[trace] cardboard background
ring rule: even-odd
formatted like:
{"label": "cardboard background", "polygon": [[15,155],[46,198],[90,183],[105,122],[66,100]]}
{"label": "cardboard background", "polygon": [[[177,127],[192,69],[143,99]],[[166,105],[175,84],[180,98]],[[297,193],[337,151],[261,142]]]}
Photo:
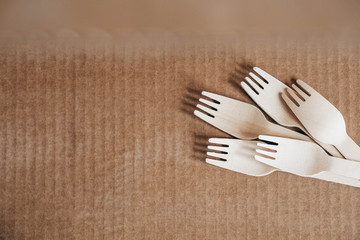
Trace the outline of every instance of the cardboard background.
{"label": "cardboard background", "polygon": [[245,94],[235,83],[240,81],[241,75],[232,76],[239,63],[247,62],[260,67],[287,83],[293,78],[305,80],[333,103],[343,113],[350,136],[360,144],[360,99],[358,95],[360,88],[360,41],[339,38],[311,40],[301,39],[266,38],[260,36],[219,39],[176,40],[166,37],[155,41],[138,36],[128,42],[107,34],[94,34],[91,38],[69,32],[61,36],[53,36],[40,45],[37,39],[16,42],[2,40],[0,51],[0,142],[0,238],[5,239],[254,239],[358,239],[360,235],[360,191],[356,188],[276,172],[268,176],[257,178],[236,173],[208,165],[203,160],[207,137],[228,136],[191,115],[193,100],[197,91],[206,90],[249,102]]}

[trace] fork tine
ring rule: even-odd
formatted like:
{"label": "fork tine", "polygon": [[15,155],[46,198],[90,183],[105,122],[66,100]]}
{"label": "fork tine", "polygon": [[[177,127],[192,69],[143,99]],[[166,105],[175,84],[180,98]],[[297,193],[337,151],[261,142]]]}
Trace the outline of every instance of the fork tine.
{"label": "fork tine", "polygon": [[220,95],[205,91],[202,91],[201,94],[212,99],[217,101],[221,103],[223,101],[229,98]]}
{"label": "fork tine", "polygon": [[262,142],[258,142],[257,145],[257,146],[273,150],[277,151],[275,150],[277,150],[277,146],[275,145],[267,144]]}
{"label": "fork tine", "polygon": [[207,113],[211,114],[211,115],[215,116],[217,111],[214,110],[204,106],[200,104],[197,104],[196,107],[202,110]]}
{"label": "fork tine", "polygon": [[264,135],[260,135],[257,137],[261,140],[267,141],[269,142],[278,143],[278,138],[273,136]]}
{"label": "fork tine", "polygon": [[291,86],[300,96],[306,100],[308,97],[308,95],[301,89],[295,84],[292,84]]}
{"label": "fork tine", "polygon": [[214,124],[216,120],[214,119],[216,118],[213,118],[197,110],[195,110],[194,112],[194,116],[195,115],[204,121],[211,124]]}
{"label": "fork tine", "polygon": [[277,79],[271,75],[260,68],[259,67],[255,67],[252,69],[256,72],[267,81],[270,82],[276,80],[277,82]]}
{"label": "fork tine", "polygon": [[245,77],[246,82],[258,93],[262,90],[261,89],[254,81],[254,80],[248,77]]}
{"label": "fork tine", "polygon": [[256,98],[258,94],[251,88],[250,87],[245,81],[242,81],[241,84],[241,86],[244,90],[252,99],[256,99]]}
{"label": "fork tine", "polygon": [[293,111],[297,108],[297,106],[285,93],[281,93],[281,96],[285,102],[288,107]]}
{"label": "fork tine", "polygon": [[302,102],[304,101],[297,95],[293,89],[288,88],[287,90],[286,88],[286,90],[298,105],[300,105],[301,101]]}
{"label": "fork tine", "polygon": [[200,98],[199,101],[213,108],[217,109],[219,106],[219,104],[212,102],[202,98]]}
{"label": "fork tine", "polygon": [[264,87],[262,86],[266,83],[256,75],[254,73],[250,72],[249,74],[252,78],[253,79],[261,86]]}
{"label": "fork tine", "polygon": [[278,161],[264,157],[257,155],[255,155],[255,160],[256,160],[263,163],[276,168],[280,168],[281,163],[280,165],[279,162],[280,161]]}
{"label": "fork tine", "polygon": [[225,159],[226,159],[227,154],[222,153],[208,152],[207,151],[207,155],[218,158]]}
{"label": "fork tine", "polygon": [[276,153],[274,152],[272,152],[260,149],[256,149],[256,152],[261,154],[267,156],[274,158],[276,158]]}
{"label": "fork tine", "polygon": [[210,138],[209,141],[211,143],[219,144],[224,145],[230,145],[232,141],[233,143],[234,139],[222,138]]}
{"label": "fork tine", "polygon": [[222,168],[226,168],[226,166],[228,163],[226,161],[216,160],[208,158],[205,159],[206,163],[208,163]]}
{"label": "fork tine", "polygon": [[296,83],[311,95],[318,92],[315,91],[317,90],[315,90],[310,86],[301,80],[296,80]]}
{"label": "fork tine", "polygon": [[209,145],[208,148],[209,149],[222,152],[226,152],[230,149],[228,147],[214,146]]}

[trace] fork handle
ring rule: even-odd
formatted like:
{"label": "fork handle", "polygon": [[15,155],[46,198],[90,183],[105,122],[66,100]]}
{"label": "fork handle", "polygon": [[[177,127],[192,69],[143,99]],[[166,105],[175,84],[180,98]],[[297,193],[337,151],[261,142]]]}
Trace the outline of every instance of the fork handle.
{"label": "fork handle", "polygon": [[360,161],[360,147],[355,143],[351,137],[346,134],[346,136],[340,141],[335,145],[338,150],[343,154],[346,159],[350,159]]}
{"label": "fork handle", "polygon": [[360,162],[351,160],[334,157],[329,157],[329,161],[326,161],[323,163],[327,165],[326,166],[327,171],[343,176],[358,179],[360,180]]}
{"label": "fork handle", "polygon": [[306,135],[303,134],[296,131],[280,125],[270,122],[269,123],[269,131],[265,134],[268,135],[276,136],[281,137],[285,137],[300,140],[308,141],[312,141],[312,139]]}
{"label": "fork handle", "polygon": [[307,135],[311,137],[312,141],[313,141],[319,145],[321,147],[329,154],[332,156],[340,158],[344,158],[337,148],[330,144],[323,143],[312,137],[311,136],[311,134],[301,125],[299,126],[298,127]]}

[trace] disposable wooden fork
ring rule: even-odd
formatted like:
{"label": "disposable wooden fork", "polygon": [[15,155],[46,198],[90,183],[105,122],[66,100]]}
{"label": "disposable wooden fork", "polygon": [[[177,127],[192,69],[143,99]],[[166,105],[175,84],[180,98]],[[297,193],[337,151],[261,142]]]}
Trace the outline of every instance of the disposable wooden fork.
{"label": "disposable wooden fork", "polygon": [[209,92],[204,91],[200,94],[212,100],[208,100],[204,98],[200,98],[199,101],[203,104],[198,104],[196,107],[204,112],[195,109],[194,114],[201,119],[208,123],[233,136],[242,139],[256,139],[261,134],[272,135],[311,141],[310,137],[279,125],[272,123],[266,119],[262,112],[253,105],[236,100]]}
{"label": "disposable wooden fork", "polygon": [[[221,138],[210,138],[209,141],[208,149],[206,161],[209,164],[232,171],[253,176],[264,176],[276,171],[283,171],[283,169],[273,166],[274,160],[269,159],[269,163],[266,164],[259,161],[255,160],[256,148],[263,149],[256,145],[262,142],[237,139]],[[313,178],[347,185],[355,187],[360,187],[360,181],[354,178],[346,177],[329,172],[324,171],[316,174],[307,176]],[[287,160],[291,163],[293,163],[292,157],[295,157],[291,155]],[[341,159],[342,163],[345,160]],[[327,155],[324,151],[323,154]]]}
{"label": "disposable wooden fork", "polygon": [[[259,78],[258,76],[253,73],[249,73],[249,76],[245,78],[246,82],[244,81],[241,82],[241,86],[245,91],[259,107],[263,109],[271,118],[279,124],[284,126],[291,127],[295,127],[300,129],[309,135],[308,132],[288,107],[281,97],[281,95],[285,90],[290,88],[280,81],[258,67],[254,67],[253,70],[260,75],[263,79]],[[332,155],[338,157],[343,157],[336,148],[330,144],[323,143],[318,139],[316,142]]]}
{"label": "disposable wooden fork", "polygon": [[[256,153],[257,144],[256,146],[257,141],[249,141],[236,139],[218,138],[210,138],[208,143],[213,143],[208,145],[209,152],[207,152],[208,158],[206,158],[206,162],[210,164],[230,170],[249,175],[254,176],[263,176],[271,173],[277,169],[270,166],[254,160],[254,156]],[[223,146],[215,145],[219,144]],[[221,160],[213,159],[217,158]]]}
{"label": "disposable wooden fork", "polygon": [[259,139],[271,143],[257,143],[258,148],[256,149],[257,155],[255,155],[255,159],[270,166],[295,174],[308,177],[324,171],[343,176],[353,178],[359,180],[360,178],[360,162],[340,158],[332,157],[326,154],[319,146],[312,142],[308,142],[292,139],[270,136],[266,136],[260,135]]}
{"label": "disposable wooden fork", "polygon": [[293,99],[293,102],[284,92],[281,96],[289,107],[313,138],[325,143],[334,145],[346,158],[360,161],[360,148],[349,136],[346,131],[346,125],[343,116],[338,109],[334,107],[331,103],[315,90],[303,81],[297,79],[297,83],[301,88],[294,84],[292,86],[293,90],[288,88],[287,91]]}

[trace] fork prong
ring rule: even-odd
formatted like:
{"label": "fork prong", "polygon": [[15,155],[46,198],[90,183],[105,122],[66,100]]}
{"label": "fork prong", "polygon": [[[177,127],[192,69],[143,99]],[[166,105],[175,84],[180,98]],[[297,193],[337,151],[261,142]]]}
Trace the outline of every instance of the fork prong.
{"label": "fork prong", "polygon": [[260,135],[257,137],[261,140],[271,142],[276,143],[278,142],[278,138],[273,136],[264,135]]}
{"label": "fork prong", "polygon": [[258,67],[254,67],[253,70],[266,80],[266,81],[271,82],[275,80],[278,81],[276,78],[271,75],[260,68]]}
{"label": "fork prong", "polygon": [[225,168],[228,163],[226,161],[216,160],[208,158],[205,159],[206,163],[207,163],[223,168]]}
{"label": "fork prong", "polygon": [[214,116],[216,115],[216,111],[207,107],[204,106],[200,104],[197,104],[196,107],[204,111],[205,112],[210,114]]}
{"label": "fork prong", "polygon": [[309,97],[306,93],[295,84],[292,84],[291,87],[305,100]]}
{"label": "fork prong", "polygon": [[253,79],[249,78],[250,77],[245,77],[246,82],[251,85],[251,86],[255,91],[259,93],[262,89],[259,87],[260,86],[256,84]]}
{"label": "fork prong", "polygon": [[256,152],[261,154],[267,156],[274,158],[276,158],[276,153],[274,152],[272,152],[260,149],[256,149]]}
{"label": "fork prong", "polygon": [[220,102],[220,103],[226,99],[226,97],[220,95],[205,91],[202,91],[201,94],[214,100]]}
{"label": "fork prong", "polygon": [[207,151],[207,155],[210,156],[223,159],[226,159],[227,155],[228,154],[222,153],[208,152]]}
{"label": "fork prong", "polygon": [[200,102],[205,104],[215,109],[217,109],[219,106],[219,104],[212,102],[202,98],[199,99]]}
{"label": "fork prong", "polygon": [[281,93],[281,96],[289,108],[293,111],[298,107],[285,93]]}
{"label": "fork prong", "polygon": [[258,83],[262,88],[265,83],[265,82],[256,75],[254,73],[250,72],[249,74],[254,81]]}
{"label": "fork prong", "polygon": [[273,150],[277,151],[275,150],[277,150],[277,146],[275,145],[267,144],[262,142],[258,142],[257,145],[257,146]]}
{"label": "fork prong", "polygon": [[276,168],[280,168],[279,164],[280,165],[279,163],[278,165],[279,161],[265,157],[259,155],[255,155],[255,160],[256,160],[263,163]]}
{"label": "fork prong", "polygon": [[258,94],[251,88],[250,87],[245,81],[242,81],[241,84],[241,86],[244,90],[252,99],[256,99],[256,98]]}
{"label": "fork prong", "polygon": [[[291,108],[289,109],[294,109],[294,107],[298,107],[300,105],[296,99],[297,98],[292,99],[288,98],[290,97],[288,96],[283,92],[282,94],[281,92],[281,96],[289,107]],[[286,93],[287,91],[292,97],[293,95],[289,93],[294,90],[291,89],[286,89]]]}
{"label": "fork prong", "polygon": [[224,145],[229,145],[236,139],[222,138],[210,138],[208,141],[211,143],[219,144]]}
{"label": "fork prong", "polygon": [[317,93],[317,91],[315,90],[310,86],[301,80],[297,79],[299,80],[296,80],[296,83],[311,95],[312,94]]}
{"label": "fork prong", "polygon": [[204,121],[211,124],[214,124],[215,120],[216,122],[215,118],[213,118],[197,110],[195,110],[194,112],[194,116],[195,115]]}
{"label": "fork prong", "polygon": [[302,102],[304,101],[297,95],[293,89],[288,88],[287,90],[286,88],[286,90],[298,105],[300,105],[301,101]]}
{"label": "fork prong", "polygon": [[208,144],[208,149],[209,149],[222,152],[226,152],[230,149],[227,147],[215,146],[209,145]]}

